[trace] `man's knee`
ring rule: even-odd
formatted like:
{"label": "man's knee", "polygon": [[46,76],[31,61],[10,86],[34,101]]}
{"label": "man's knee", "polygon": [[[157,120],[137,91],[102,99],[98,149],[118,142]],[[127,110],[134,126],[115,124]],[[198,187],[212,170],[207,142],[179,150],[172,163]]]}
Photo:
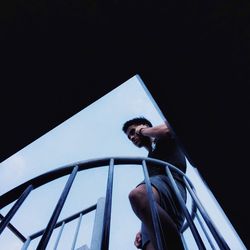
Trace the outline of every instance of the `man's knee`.
{"label": "man's knee", "polygon": [[[131,191],[129,194],[129,199],[132,206],[134,208],[141,210],[147,209],[149,205],[148,195],[146,190],[146,186],[145,185],[141,185]],[[153,186],[152,192],[153,190],[154,198],[158,203],[159,197],[159,196],[157,191]]]}
{"label": "man's knee", "polygon": [[131,205],[134,209],[136,209],[141,210],[146,208],[144,207],[148,205],[148,201],[146,189],[143,187],[140,186],[132,190],[129,194],[129,198]]}

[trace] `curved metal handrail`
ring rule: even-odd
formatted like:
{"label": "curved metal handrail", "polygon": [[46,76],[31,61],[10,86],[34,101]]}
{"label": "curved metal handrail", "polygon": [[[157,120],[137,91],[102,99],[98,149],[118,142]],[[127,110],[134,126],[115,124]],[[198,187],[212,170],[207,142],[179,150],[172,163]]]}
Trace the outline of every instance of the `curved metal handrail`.
{"label": "curved metal handrail", "polygon": [[[76,165],[79,167],[77,172],[98,167],[101,167],[109,165],[110,158],[114,159],[115,165],[132,164],[136,165],[140,165],[143,160],[147,161],[145,162],[157,163],[163,167],[167,165],[174,171],[178,173],[182,176],[186,174],[184,173],[173,165],[167,162],[152,158],[144,157],[106,157],[108,158],[93,159],[71,163],[40,175],[36,177],[31,179],[0,196],[0,209],[8,205],[19,197],[29,185],[33,185],[33,190],[56,179],[70,174]],[[194,188],[190,180],[185,176],[192,188]]]}

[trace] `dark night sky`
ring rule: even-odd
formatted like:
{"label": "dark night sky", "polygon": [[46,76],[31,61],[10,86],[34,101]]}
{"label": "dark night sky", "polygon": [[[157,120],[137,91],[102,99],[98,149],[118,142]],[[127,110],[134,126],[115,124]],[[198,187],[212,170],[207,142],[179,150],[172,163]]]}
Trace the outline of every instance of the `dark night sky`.
{"label": "dark night sky", "polygon": [[249,132],[249,98],[247,88],[249,82],[250,6],[248,1],[217,0],[207,1],[154,1],[146,0],[120,1],[40,0],[36,1],[26,0],[5,0],[0,3],[1,24],[0,47],[1,72],[0,76],[1,86],[0,104],[1,108],[1,161],[5,159],[110,91],[134,75],[139,74],[173,127],[189,157],[205,179],[246,246],[250,245],[248,231],[250,207],[246,202],[249,198],[248,156]]}

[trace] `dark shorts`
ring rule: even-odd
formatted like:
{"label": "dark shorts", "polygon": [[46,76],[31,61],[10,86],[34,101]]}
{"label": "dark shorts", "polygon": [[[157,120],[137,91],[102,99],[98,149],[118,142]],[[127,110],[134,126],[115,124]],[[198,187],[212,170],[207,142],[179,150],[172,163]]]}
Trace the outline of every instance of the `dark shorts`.
{"label": "dark shorts", "polygon": [[[173,220],[179,230],[181,228],[185,218],[183,213],[181,211],[177,198],[176,198],[171,186],[170,181],[168,177],[163,175],[156,175],[158,176],[154,176],[150,177],[151,185],[155,187],[157,190],[159,194],[160,200],[160,205],[168,214]],[[142,247],[146,247],[145,246],[150,240],[149,236],[147,232],[146,228],[143,223],[141,227],[142,239]],[[186,190],[182,183],[178,181],[176,181],[176,183],[179,189],[181,195],[185,202],[186,202]],[[144,184],[145,184],[145,182],[141,182],[138,186]]]}

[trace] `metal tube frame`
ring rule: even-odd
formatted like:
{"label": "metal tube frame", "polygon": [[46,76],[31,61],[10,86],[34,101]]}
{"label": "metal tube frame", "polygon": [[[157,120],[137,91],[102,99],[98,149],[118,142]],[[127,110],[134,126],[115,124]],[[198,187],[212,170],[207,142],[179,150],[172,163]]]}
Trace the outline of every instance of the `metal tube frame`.
{"label": "metal tube frame", "polygon": [[[19,239],[23,242],[27,241],[25,240],[27,239],[23,236],[24,235],[20,233],[15,226],[14,226],[10,223],[9,222],[7,226]],[[1,213],[0,215],[0,219],[1,221],[4,217]]]}
{"label": "metal tube frame", "polygon": [[187,188],[189,192],[197,206],[197,207],[201,214],[209,229],[212,234],[218,245],[221,250],[230,250],[230,249],[225,241],[221,235],[217,230],[215,226],[210,218],[207,213],[203,206],[199,200],[197,196],[190,187],[190,185],[185,176],[184,177],[184,181]]}
{"label": "metal tube frame", "polygon": [[105,202],[105,206],[103,224],[103,230],[101,248],[103,250],[108,250],[109,246],[110,228],[111,212],[112,198],[113,184],[114,166],[114,160],[112,157],[110,160],[108,176],[107,185],[106,195]]}
{"label": "metal tube frame", "polygon": [[0,235],[9,223],[17,211],[29,194],[33,189],[33,186],[31,185],[29,185],[24,191],[19,198],[15,203],[7,214],[2,220],[0,224]]}
{"label": "metal tube frame", "polygon": [[188,222],[194,238],[199,249],[203,249],[206,250],[205,246],[202,240],[194,223],[191,217],[183,199],[178,188],[170,171],[168,165],[166,165],[166,171],[167,175],[169,178],[175,193],[178,201],[186,218],[187,222]]}
{"label": "metal tube frame", "polygon": [[37,250],[45,250],[49,240],[51,236],[55,226],[58,218],[62,209],[68,194],[76,175],[78,170],[78,166],[75,166],[71,174],[68,179],[60,198],[52,215],[44,233],[37,247]]}
{"label": "metal tube frame", "polygon": [[71,250],[74,250],[75,248],[76,243],[80,227],[82,218],[82,214],[80,214],[77,225],[74,237],[72,244]]}
{"label": "metal tube frame", "polygon": [[31,241],[31,239],[29,236],[24,243],[21,249],[22,250],[27,250],[29,245]]}
{"label": "metal tube frame", "polygon": [[[59,227],[64,223],[66,224],[72,221],[77,218],[80,214],[84,214],[83,215],[88,213],[96,209],[96,204],[92,206],[79,212],[56,223],[55,227],[54,228],[54,229]],[[29,236],[31,239],[32,240],[44,234],[46,228],[44,229],[43,229]]]}
{"label": "metal tube frame", "polygon": [[212,249],[212,250],[216,250],[216,249],[208,233],[201,220],[198,214],[198,212],[196,216],[198,222],[199,222],[200,225],[209,243]]}
{"label": "metal tube frame", "polygon": [[64,221],[60,228],[60,230],[57,237],[53,250],[56,250],[60,240],[64,227],[65,226],[65,222]]}
{"label": "metal tube frame", "polygon": [[142,161],[142,166],[144,175],[147,193],[149,202],[152,219],[155,236],[157,246],[157,250],[164,250],[164,246],[163,245],[164,239],[162,233],[160,229],[160,222],[159,218],[158,209],[156,208],[156,204],[154,199],[153,194],[152,188],[148,173],[147,166],[145,160]]}

